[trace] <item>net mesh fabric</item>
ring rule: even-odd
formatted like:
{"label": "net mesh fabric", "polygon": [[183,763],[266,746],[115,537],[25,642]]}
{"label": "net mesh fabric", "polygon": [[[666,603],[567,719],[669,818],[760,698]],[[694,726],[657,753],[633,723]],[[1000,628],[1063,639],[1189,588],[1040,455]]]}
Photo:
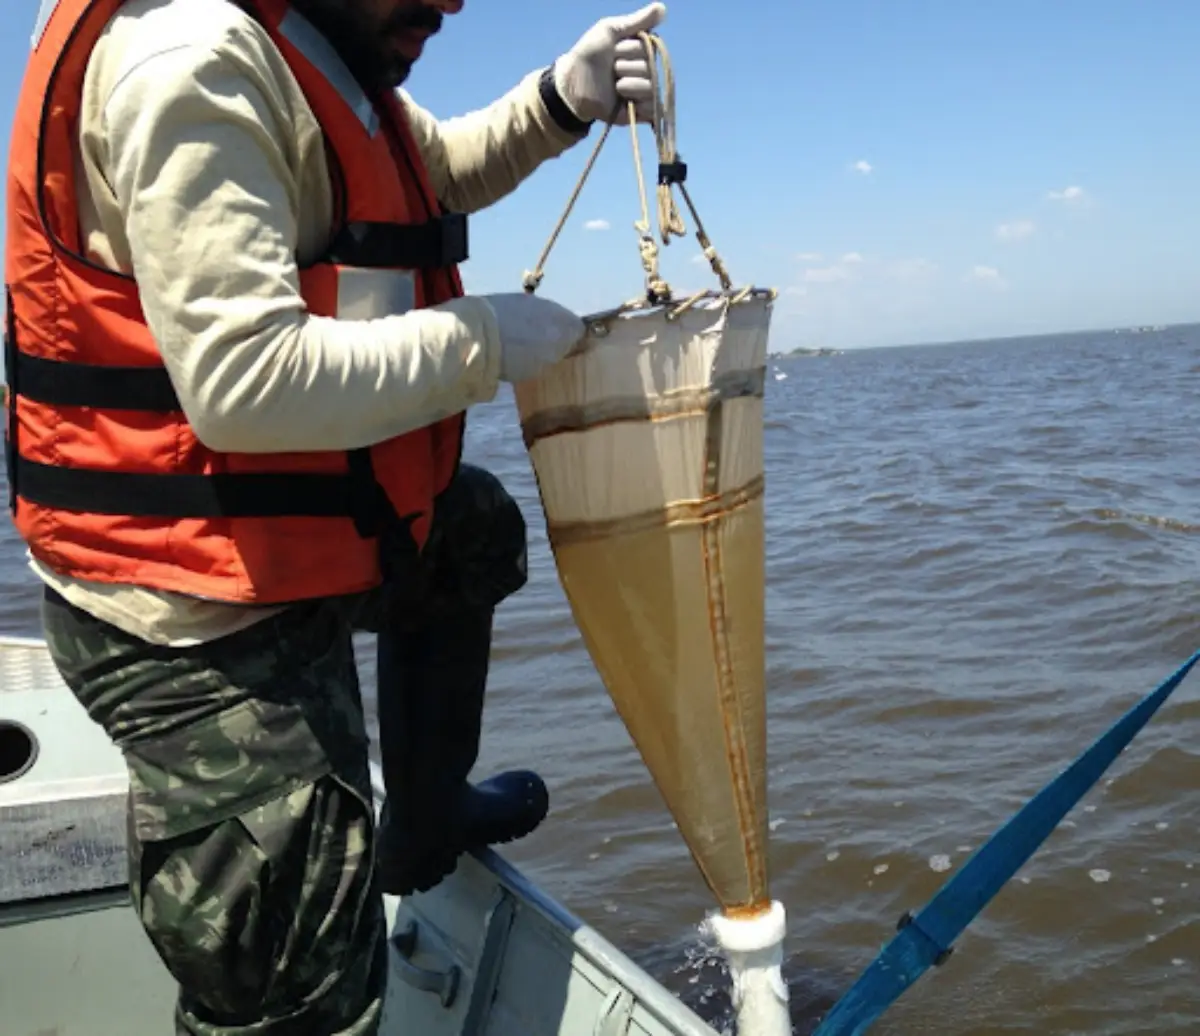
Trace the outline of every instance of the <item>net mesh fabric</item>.
{"label": "net mesh fabric", "polygon": [[621,312],[595,324],[575,354],[515,389],[518,412],[537,479],[559,576],[592,660],[717,902],[728,916],[768,907],[764,653],[763,387],[771,306],[770,297],[718,295],[679,311],[663,306]]}

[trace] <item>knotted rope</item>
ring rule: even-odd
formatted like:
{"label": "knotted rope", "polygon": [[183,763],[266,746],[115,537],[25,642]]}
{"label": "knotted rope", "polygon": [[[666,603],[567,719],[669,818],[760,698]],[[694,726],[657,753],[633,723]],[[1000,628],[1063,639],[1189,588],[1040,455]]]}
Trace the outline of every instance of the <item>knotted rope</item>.
{"label": "knotted rope", "polygon": [[[687,228],[676,204],[673,188],[678,187],[697,229],[696,236],[711,267],[726,294],[732,290],[732,280],[710,240],[685,185],[687,166],[679,157],[676,140],[675,78],[666,44],[657,35],[643,32],[638,35],[647,51],[652,85],[650,123],[655,139],[658,161],[656,212],[659,236],[664,246],[669,245],[672,236],[685,237]],[[670,302],[673,296],[670,286],[662,277],[659,268],[659,249],[651,230],[651,214],[638,134],[638,115],[636,102],[628,101],[626,105],[641,206],[641,219],[633,224],[639,236],[639,249],[646,278],[646,298],[652,304]],[[620,112],[619,101],[591,154],[533,270],[524,274],[523,285],[526,292],[534,293],[543,279],[548,258],[570,215]]]}

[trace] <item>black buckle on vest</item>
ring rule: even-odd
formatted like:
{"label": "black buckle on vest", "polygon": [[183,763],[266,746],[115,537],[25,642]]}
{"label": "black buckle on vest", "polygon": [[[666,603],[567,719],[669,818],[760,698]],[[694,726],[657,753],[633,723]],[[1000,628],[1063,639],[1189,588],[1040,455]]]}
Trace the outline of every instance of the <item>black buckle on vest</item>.
{"label": "black buckle on vest", "polygon": [[394,513],[385,491],[375,478],[369,447],[349,450],[347,455],[350,494],[349,513],[358,534],[363,540],[378,537],[383,529],[387,518]]}
{"label": "black buckle on vest", "polygon": [[448,213],[419,224],[401,224],[363,221],[346,224],[336,236],[329,250],[329,260],[337,264],[367,268],[436,269],[460,264],[468,260],[468,219],[465,213]]}

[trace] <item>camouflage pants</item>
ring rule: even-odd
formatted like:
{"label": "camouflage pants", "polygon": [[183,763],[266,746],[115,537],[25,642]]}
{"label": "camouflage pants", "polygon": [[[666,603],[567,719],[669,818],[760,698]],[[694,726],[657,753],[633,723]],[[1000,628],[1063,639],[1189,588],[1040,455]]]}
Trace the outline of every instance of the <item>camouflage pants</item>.
{"label": "camouflage pants", "polygon": [[[398,619],[394,603],[385,614],[380,593],[299,604],[232,635],[196,647],[170,648],[147,644],[87,614],[47,590],[42,621],[52,657],[73,693],[124,753],[130,775],[129,858],[131,896],[144,929],[180,988],[175,1021],[178,1036],[373,1036],[378,1030],[386,986],[385,918],[375,879],[373,799],[368,762],[368,739],[350,634]],[[501,552],[505,564],[483,564],[494,551],[479,534],[480,508],[501,512],[509,534],[516,505],[488,473],[463,465],[458,483],[442,497],[420,572],[410,573],[422,592],[387,595],[420,607],[420,597],[477,592],[499,582],[512,589],[525,581],[524,541]]]}
{"label": "camouflage pants", "polygon": [[386,947],[382,900],[374,888],[373,813],[366,732],[345,607],[332,601],[299,606],[211,644],[177,650],[149,645],[80,611],[48,591],[43,607],[43,626],[56,664],[80,701],[123,750],[130,775],[129,858],[131,896],[146,933],[180,987],[175,1032],[195,1036],[334,1034],[366,1036],[377,1032],[385,982]]}

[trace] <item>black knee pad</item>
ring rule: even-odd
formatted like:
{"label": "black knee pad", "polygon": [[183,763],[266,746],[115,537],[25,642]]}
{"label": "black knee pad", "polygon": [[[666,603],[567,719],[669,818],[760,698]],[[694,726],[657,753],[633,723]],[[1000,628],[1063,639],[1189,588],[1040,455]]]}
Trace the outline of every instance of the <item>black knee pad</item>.
{"label": "black knee pad", "polygon": [[453,481],[436,501],[430,535],[423,554],[426,559],[431,597],[438,603],[491,609],[524,586],[528,578],[527,527],[519,506],[495,475],[485,469],[464,463]]}

